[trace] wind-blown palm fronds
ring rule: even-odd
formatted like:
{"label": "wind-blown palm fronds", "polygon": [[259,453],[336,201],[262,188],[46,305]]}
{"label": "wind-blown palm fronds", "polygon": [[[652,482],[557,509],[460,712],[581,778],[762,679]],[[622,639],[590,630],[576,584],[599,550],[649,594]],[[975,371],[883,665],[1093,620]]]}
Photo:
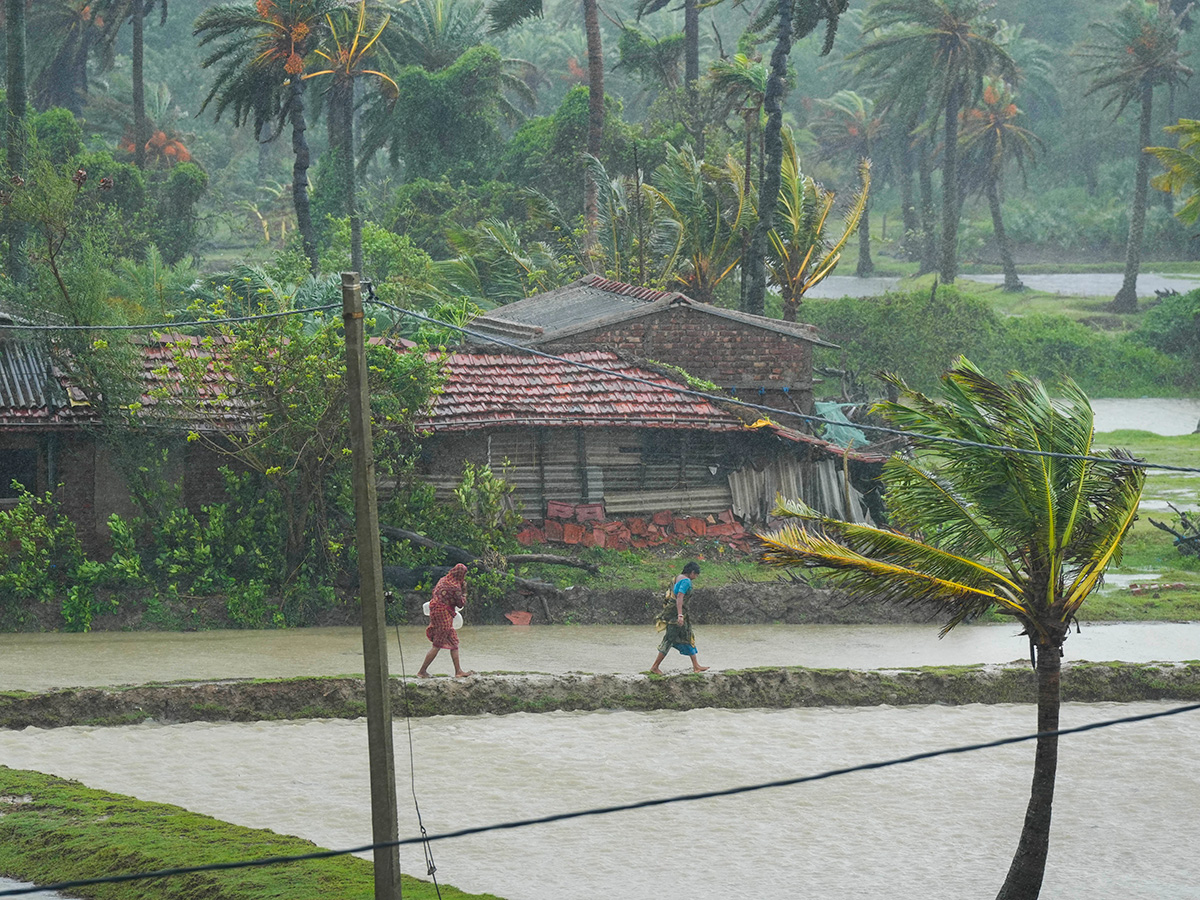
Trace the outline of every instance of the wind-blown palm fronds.
{"label": "wind-blown palm fronds", "polygon": [[781,502],[775,513],[800,521],[760,538],[763,560],[770,565],[828,570],[850,596],[929,606],[946,616],[943,634],[967,619],[993,609],[1022,623],[1035,653],[1038,679],[1038,745],[1026,824],[999,900],[1035,900],[1046,863],[1057,756],[1057,730],[1061,655],[1071,621],[1108,566],[1119,561],[1122,542],[1136,517],[1145,473],[1126,452],[1113,449],[1095,460],[1093,417],[1087,397],[1069,379],[1060,385],[1054,400],[1039,382],[1014,374],[1006,385],[991,380],[962,358],[942,379],[942,400],[935,401],[892,379],[902,397],[876,407],[889,421],[910,434],[917,456],[890,460],[883,473],[892,528],[835,521],[797,502]]}
{"label": "wind-blown palm fronds", "polygon": [[1175,215],[1182,221],[1191,225],[1200,219],[1200,120],[1190,119],[1180,119],[1177,124],[1165,127],[1165,132],[1180,135],[1178,148],[1164,147],[1149,147],[1145,150],[1157,158],[1168,171],[1152,178],[1149,184],[1163,191],[1178,192],[1190,187],[1193,191]]}

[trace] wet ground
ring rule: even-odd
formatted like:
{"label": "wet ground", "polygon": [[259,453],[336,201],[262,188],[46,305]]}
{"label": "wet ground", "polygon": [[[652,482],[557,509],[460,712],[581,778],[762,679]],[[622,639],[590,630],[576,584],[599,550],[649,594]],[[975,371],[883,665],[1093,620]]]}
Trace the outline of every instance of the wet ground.
{"label": "wet ground", "polygon": [[[193,680],[362,675],[361,634],[356,628],[316,628],[273,631],[222,631],[183,633],[0,634],[0,689],[38,691],[59,688]],[[861,626],[828,625],[708,626],[696,628],[701,661],[715,670],[787,666],[817,668],[868,669],[1001,663],[1028,658],[1028,643],[1011,624],[961,626],[939,641],[936,625]],[[468,622],[460,634],[463,665],[478,672],[595,673],[638,673],[650,668],[659,637],[650,626],[473,626]],[[1088,623],[1065,646],[1067,660],[1146,662],[1200,660],[1200,623]],[[389,668],[392,674],[414,673],[429,646],[420,627],[399,628],[400,654],[396,628],[389,631]],[[662,666],[667,673],[688,670],[686,659],[673,653]],[[430,668],[437,675],[451,672],[449,653],[443,652]]]}

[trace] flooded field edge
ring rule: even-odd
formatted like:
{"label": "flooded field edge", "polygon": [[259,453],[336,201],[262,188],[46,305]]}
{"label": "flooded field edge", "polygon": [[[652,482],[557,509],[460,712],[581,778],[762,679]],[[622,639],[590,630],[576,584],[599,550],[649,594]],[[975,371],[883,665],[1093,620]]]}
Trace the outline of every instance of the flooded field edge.
{"label": "flooded field edge", "polygon": [[[868,671],[781,667],[658,677],[643,675],[557,675],[497,673],[461,679],[392,680],[392,700],[394,716],[475,715],[526,712],[724,708],[731,709],[891,705],[1034,703],[1036,696],[1035,676],[1028,666],[1011,664]],[[194,722],[236,722],[325,718],[356,718],[365,715],[365,693],[362,679],[307,677],[290,679],[168,683],[124,687],[0,693],[0,727],[8,729]],[[1065,664],[1061,691],[1066,702],[1122,702],[1200,699],[1200,660],[1183,663]]]}
{"label": "flooded field edge", "polygon": [[[181,864],[218,866],[277,856],[301,856],[325,850],[310,841],[268,830],[244,827],[166,804],[143,801],[126,795],[95,789],[50,774],[0,767],[0,872],[33,884],[53,884],[97,877],[97,859],[109,861],[119,872],[164,871]],[[280,895],[281,868],[252,866],[187,873],[186,877],[149,879],[122,888],[128,896],[165,899],[202,896],[214,900]],[[367,897],[373,890],[372,864],[368,859],[348,855],[316,860],[297,860],[286,867],[286,895],[292,900],[318,900],[329,897]],[[467,894],[443,883],[440,887],[403,873],[402,893],[416,900],[440,897],[444,900],[498,900],[491,894]],[[75,887],[84,896],[121,896],[108,886]],[[46,852],[47,842],[53,843],[54,853]],[[110,827],[115,818],[121,827]]]}

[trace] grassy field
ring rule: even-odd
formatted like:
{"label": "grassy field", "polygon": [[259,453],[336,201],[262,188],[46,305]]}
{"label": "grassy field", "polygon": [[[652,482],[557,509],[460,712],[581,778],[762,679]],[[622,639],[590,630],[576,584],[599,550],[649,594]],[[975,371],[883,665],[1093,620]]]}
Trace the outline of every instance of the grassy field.
{"label": "grassy field", "polygon": [[[143,802],[127,796],[92,789],[55,776],[0,767],[0,874],[39,885],[137,872],[307,854],[322,850],[311,842],[261,829],[245,828],[164,804]],[[265,900],[276,897],[291,900],[370,900],[374,895],[372,863],[352,855],[278,865],[222,870],[72,889],[72,896],[126,900]],[[403,896],[417,900],[499,900],[492,895],[467,894],[444,884],[438,893],[433,884],[402,875]]]}

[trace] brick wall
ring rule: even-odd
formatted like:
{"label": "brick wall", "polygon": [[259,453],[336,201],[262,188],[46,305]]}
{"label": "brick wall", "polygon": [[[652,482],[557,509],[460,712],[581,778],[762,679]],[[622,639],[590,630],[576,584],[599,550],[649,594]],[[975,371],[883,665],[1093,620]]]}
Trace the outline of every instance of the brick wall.
{"label": "brick wall", "polygon": [[[635,359],[651,359],[681,368],[695,376],[708,380],[725,389],[734,388],[739,399],[784,410],[812,411],[812,344],[805,340],[727,320],[682,306],[574,335],[543,345],[550,352],[604,348]],[[796,419],[785,424],[800,425]]]}

